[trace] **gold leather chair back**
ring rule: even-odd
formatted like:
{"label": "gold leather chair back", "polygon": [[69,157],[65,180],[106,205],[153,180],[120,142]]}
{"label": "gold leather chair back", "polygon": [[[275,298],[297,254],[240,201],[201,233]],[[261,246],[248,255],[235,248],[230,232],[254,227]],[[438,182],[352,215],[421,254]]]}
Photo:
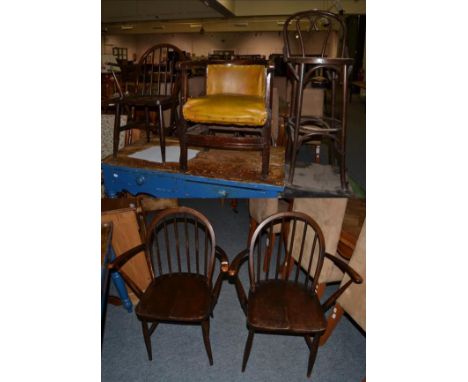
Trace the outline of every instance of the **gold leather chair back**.
{"label": "gold leather chair back", "polygon": [[266,89],[266,69],[264,65],[235,65],[213,64],[207,66],[207,95],[232,94],[239,95],[265,97]]}

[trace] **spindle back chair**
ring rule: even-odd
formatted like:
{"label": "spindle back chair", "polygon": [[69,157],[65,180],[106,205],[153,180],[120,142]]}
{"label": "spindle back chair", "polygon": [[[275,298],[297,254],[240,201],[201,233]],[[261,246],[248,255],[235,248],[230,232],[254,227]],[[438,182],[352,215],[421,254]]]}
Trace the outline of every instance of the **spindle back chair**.
{"label": "spindle back chair", "polygon": [[[310,350],[308,363],[307,376],[311,375],[316,356],[321,335],[325,332],[326,326],[325,313],[349,285],[344,286],[334,293],[322,305],[317,297],[316,289],[325,256],[331,259],[336,265],[350,276],[351,282],[362,283],[362,278],[346,264],[325,252],[325,242],[323,234],[317,223],[309,216],[300,212],[280,212],[265,219],[256,229],[251,239],[249,247],[235,257],[228,272],[234,281],[241,306],[247,317],[247,325],[249,332],[243,356],[242,371],[244,371],[249,357],[255,332],[295,335],[303,336]],[[250,289],[247,297],[238,275],[240,268],[248,258]],[[272,249],[271,245],[275,233],[281,236]],[[291,271],[295,265],[296,271]]]}
{"label": "spindle back chair", "polygon": [[[151,344],[150,337],[160,322],[172,322],[201,324],[205,346],[210,364],[213,362],[209,337],[209,316],[213,314],[213,310],[219,295],[224,274],[227,273],[229,264],[225,252],[216,244],[214,230],[207,218],[199,212],[187,207],[178,207],[164,210],[155,216],[148,226],[145,243],[123,254],[112,263],[112,269],[119,271],[127,284],[133,290],[140,300],[135,309],[136,315],[142,323],[144,337],[149,359],[152,360]],[[121,268],[129,259],[144,248],[146,261],[151,275],[151,281],[145,291],[140,290]],[[219,260],[219,271],[214,287],[212,281],[215,270],[215,259]],[[150,328],[147,323],[152,323]]]}
{"label": "spindle back chair", "polygon": [[[116,104],[114,132],[114,147],[113,156],[116,157],[118,149],[119,133],[126,130],[139,129],[146,131],[146,141],[150,142],[150,111],[156,111],[158,115],[159,137],[163,162],[165,162],[165,127],[163,110],[171,109],[171,117],[170,128],[175,127],[176,111],[180,90],[180,79],[176,67],[177,62],[186,59],[185,54],[176,46],[169,44],[156,44],[143,53],[137,66],[134,91],[130,94],[124,94]],[[120,114],[127,109],[129,122],[125,126],[120,126]],[[138,121],[135,113],[139,110],[144,110],[144,121]]]}

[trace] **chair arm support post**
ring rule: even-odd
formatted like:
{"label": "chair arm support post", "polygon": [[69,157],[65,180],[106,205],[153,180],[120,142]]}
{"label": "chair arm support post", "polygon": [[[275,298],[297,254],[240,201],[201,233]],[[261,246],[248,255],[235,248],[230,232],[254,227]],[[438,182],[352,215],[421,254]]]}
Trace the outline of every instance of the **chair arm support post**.
{"label": "chair arm support post", "polygon": [[120,274],[130,289],[134,292],[136,296],[140,299],[143,294],[143,292],[132,280],[124,271],[119,271]]}
{"label": "chair arm support post", "polygon": [[335,305],[336,301],[342,294],[353,282],[351,279],[346,283],[334,293],[322,304],[322,308],[325,314],[333,305]]}
{"label": "chair arm support post", "polygon": [[145,244],[141,244],[125,252],[116,258],[115,260],[108,264],[108,269],[112,270],[119,271],[122,266],[129,260],[137,254],[141,252],[141,251],[145,251]]}
{"label": "chair arm support post", "polygon": [[216,258],[220,261],[221,273],[224,274],[228,273],[229,269],[229,263],[228,258],[225,252],[221,247],[217,246],[215,248],[215,254]]}
{"label": "chair arm support post", "polygon": [[238,272],[242,263],[248,258],[249,250],[245,249],[237,255],[231,263],[230,267],[229,268],[229,276],[232,277],[237,277]]}
{"label": "chair arm support post", "polygon": [[234,282],[239,301],[243,311],[247,316],[247,304],[248,300],[244,289],[238,275],[239,270],[243,263],[248,259],[249,251],[248,249],[245,249],[236,256],[232,262],[229,271],[229,275],[232,281]]}
{"label": "chair arm support post", "polygon": [[325,253],[325,257],[332,261],[340,270],[347,274],[348,274],[352,281],[358,284],[362,283],[363,280],[361,276],[353,269],[346,263],[336,257],[331,255],[327,253]]}
{"label": "chair arm support post", "polygon": [[359,285],[363,281],[362,277],[347,264],[341,260],[325,252],[325,257],[331,260],[338,268],[344,272],[349,275],[350,279],[326,300],[322,305],[324,312],[331,308],[336,302],[336,301],[343,293],[353,282]]}

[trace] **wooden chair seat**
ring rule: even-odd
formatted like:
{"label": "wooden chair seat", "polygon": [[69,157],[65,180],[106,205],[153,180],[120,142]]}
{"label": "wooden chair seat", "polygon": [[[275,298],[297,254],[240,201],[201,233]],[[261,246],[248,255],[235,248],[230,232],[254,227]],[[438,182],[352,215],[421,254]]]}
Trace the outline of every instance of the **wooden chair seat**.
{"label": "wooden chair seat", "polygon": [[160,96],[144,96],[130,95],[123,97],[122,102],[134,106],[146,106],[148,107],[162,105],[167,105],[175,101],[172,96],[159,95]]}
{"label": "wooden chair seat", "polygon": [[249,294],[248,314],[247,316],[249,326],[260,331],[269,331],[290,333],[307,334],[317,333],[325,331],[327,322],[324,316],[323,310],[316,295],[303,285],[289,281],[279,280],[269,280],[258,283],[255,292]]}
{"label": "wooden chair seat", "polygon": [[211,290],[208,285],[208,281],[206,277],[198,274],[182,273],[176,274],[168,274],[158,277],[152,281],[144,293],[139,303],[135,309],[136,314],[139,318],[150,321],[167,321],[198,322],[207,319],[210,312],[211,302]]}

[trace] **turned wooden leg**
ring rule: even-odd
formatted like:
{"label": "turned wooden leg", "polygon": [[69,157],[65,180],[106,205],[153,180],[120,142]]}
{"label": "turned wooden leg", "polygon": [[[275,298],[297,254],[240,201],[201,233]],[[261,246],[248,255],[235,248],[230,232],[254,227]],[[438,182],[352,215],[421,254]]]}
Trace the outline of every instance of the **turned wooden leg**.
{"label": "turned wooden leg", "polygon": [[144,339],[148,355],[149,360],[151,361],[152,359],[152,355],[151,342],[150,335],[148,327],[148,323],[146,321],[142,321],[142,326]]}
{"label": "turned wooden leg", "polygon": [[202,325],[203,338],[206,350],[209,360],[210,365],[213,365],[213,361],[210,343],[209,336],[209,319],[205,319],[207,320],[202,321],[201,325]]}
{"label": "turned wooden leg", "polygon": [[321,336],[320,341],[320,346],[324,345],[327,341],[330,336],[337,325],[342,316],[343,316],[344,312],[343,308],[337,303],[336,303],[332,310],[332,312],[329,316],[327,320],[327,327],[323,335]]}
{"label": "turned wooden leg", "polygon": [[264,129],[263,136],[263,141],[264,146],[262,152],[262,171],[261,175],[262,179],[266,179],[268,177],[269,169],[270,150],[271,142],[271,125],[269,121]]}
{"label": "turned wooden leg", "polygon": [[319,335],[315,335],[312,342],[310,344],[310,337],[309,339],[306,335],[306,341],[309,346],[310,352],[308,364],[307,377],[310,377],[314,363],[315,363],[320,337]]}
{"label": "turned wooden leg", "polygon": [[150,125],[149,108],[147,107],[145,107],[145,127],[147,142],[148,144],[150,141]]}
{"label": "turned wooden leg", "polygon": [[186,133],[185,135],[186,129],[186,124],[182,117],[181,117],[178,123],[178,131],[180,146],[180,152],[179,167],[181,171],[187,171],[187,150]]}
{"label": "turned wooden leg", "polygon": [[115,105],[115,118],[114,122],[113,143],[113,158],[116,158],[118,150],[119,145],[120,129],[120,104],[118,101]]}
{"label": "turned wooden leg", "polygon": [[251,329],[249,329],[248,339],[247,340],[244,353],[242,367],[242,372],[244,372],[246,367],[247,362],[249,357],[253,341],[254,333],[255,332]]}
{"label": "turned wooden leg", "polygon": [[162,162],[165,163],[166,159],[165,152],[165,128],[163,112],[162,107],[160,104],[158,108],[159,120],[159,137],[161,153],[162,158]]}

